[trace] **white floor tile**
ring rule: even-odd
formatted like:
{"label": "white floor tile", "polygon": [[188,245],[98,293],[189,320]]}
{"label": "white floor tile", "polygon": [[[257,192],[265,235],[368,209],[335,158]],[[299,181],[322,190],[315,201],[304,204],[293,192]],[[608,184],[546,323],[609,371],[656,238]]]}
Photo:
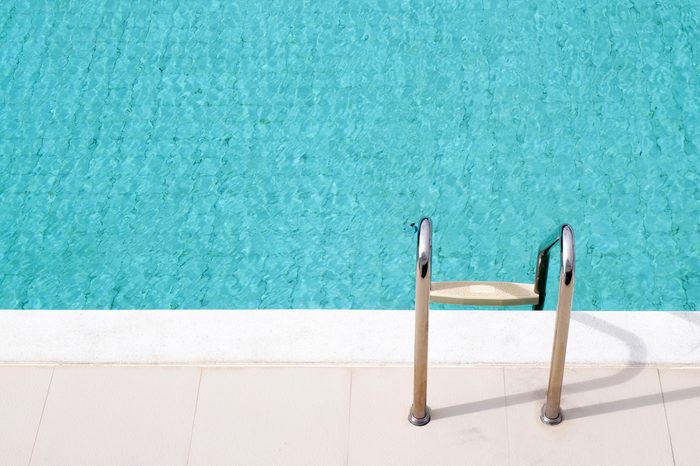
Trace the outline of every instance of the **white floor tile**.
{"label": "white floor tile", "polygon": [[428,403],[432,410],[432,421],[423,427],[412,426],[407,419],[412,399],[412,368],[365,368],[353,370],[351,425],[349,465],[507,465],[507,435],[503,375],[502,368],[430,368],[428,382]]}
{"label": "white floor tile", "polygon": [[126,465],[146,464],[151,465],[186,465],[200,372],[198,368],[74,366],[56,368],[54,374],[32,459],[32,465]]}
{"label": "white floor tile", "polygon": [[676,466],[700,465],[700,369],[670,369],[668,370],[660,370],[660,375],[668,423]]}
{"label": "white floor tile", "polygon": [[53,369],[52,367],[12,366],[0,367],[0,465],[28,464],[40,421]]}
{"label": "white floor tile", "polygon": [[412,393],[412,369],[383,367],[366,368],[262,367],[200,369],[195,367],[129,367],[87,366],[55,367],[5,366],[0,369],[0,464],[48,464],[93,465],[114,464],[185,465],[188,461],[193,465],[239,464],[328,465],[458,465],[672,465],[700,465],[700,369],[580,368],[566,370],[563,403],[565,421],[559,426],[543,426],[538,417],[544,399],[548,369],[485,367],[432,368],[429,375],[428,397],[433,419],[426,427],[411,426],[407,419]]}
{"label": "white floor tile", "polygon": [[660,466],[673,464],[658,376],[656,369],[572,369],[565,372],[562,403],[564,422],[556,426],[546,426],[539,421],[540,410],[544,400],[548,374],[548,369],[511,368],[505,370],[511,465],[611,465]]}
{"label": "white floor tile", "polygon": [[318,465],[329,466],[346,464],[351,370],[346,368],[219,368],[203,370],[190,456],[190,465]]}

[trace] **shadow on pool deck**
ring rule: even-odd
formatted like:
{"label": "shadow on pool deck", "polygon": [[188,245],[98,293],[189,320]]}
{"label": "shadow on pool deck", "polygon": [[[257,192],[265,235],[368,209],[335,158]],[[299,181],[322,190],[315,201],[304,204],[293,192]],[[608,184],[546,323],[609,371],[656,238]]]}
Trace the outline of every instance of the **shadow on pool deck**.
{"label": "shadow on pool deck", "polygon": [[[453,406],[433,409],[431,417],[435,420],[492,409],[497,409],[507,405],[513,405],[529,402],[535,399],[544,399],[546,395],[546,390],[540,389],[507,396],[506,400],[502,397],[495,397],[490,399]],[[634,334],[622,328],[588,314],[579,314],[572,312],[572,319],[606,334],[623,342],[629,348],[629,361],[644,360],[647,355],[647,348],[643,340]],[[639,407],[659,403],[658,394],[608,402],[589,406],[573,408],[569,410],[563,409],[565,419],[572,419]],[[567,384],[565,381],[563,390],[567,393],[578,393],[621,384],[634,378],[644,369],[640,367],[628,367],[612,375],[591,380]],[[673,401],[700,396],[700,387],[667,393],[666,401]]]}

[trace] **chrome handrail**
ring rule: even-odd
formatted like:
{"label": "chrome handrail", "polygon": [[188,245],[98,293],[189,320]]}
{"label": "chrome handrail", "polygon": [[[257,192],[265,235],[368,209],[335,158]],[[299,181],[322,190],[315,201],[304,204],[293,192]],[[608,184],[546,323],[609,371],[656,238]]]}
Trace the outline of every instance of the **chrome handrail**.
{"label": "chrome handrail", "polygon": [[[540,419],[546,424],[552,425],[559,424],[563,419],[560,408],[564,369],[573,295],[575,260],[573,231],[570,225],[564,223],[538,249],[534,289],[539,296],[539,302],[532,307],[536,310],[541,310],[544,304],[550,252],[554,245],[560,243],[561,264],[554,339],[546,400],[542,408]],[[418,231],[416,262],[416,287],[413,402],[409,414],[409,420],[413,425],[422,426],[430,422],[430,409],[427,404],[428,337],[431,281],[432,225],[429,218],[422,218]]]}
{"label": "chrome handrail", "polygon": [[535,278],[534,291],[539,294],[539,302],[533,306],[533,310],[542,310],[544,304],[549,261],[549,254],[553,246],[559,241],[561,262],[555,328],[546,401],[542,408],[540,419],[543,423],[551,425],[559,424],[563,419],[560,407],[565,362],[573,295],[575,266],[575,255],[573,230],[569,224],[563,224],[541,245],[538,252]]}
{"label": "chrome handrail", "polygon": [[409,414],[409,420],[413,425],[422,426],[430,422],[430,410],[427,404],[427,381],[429,310],[430,302],[432,241],[432,226],[429,218],[423,218],[420,223],[418,234],[416,260],[416,284],[414,362],[414,373],[413,402]]}

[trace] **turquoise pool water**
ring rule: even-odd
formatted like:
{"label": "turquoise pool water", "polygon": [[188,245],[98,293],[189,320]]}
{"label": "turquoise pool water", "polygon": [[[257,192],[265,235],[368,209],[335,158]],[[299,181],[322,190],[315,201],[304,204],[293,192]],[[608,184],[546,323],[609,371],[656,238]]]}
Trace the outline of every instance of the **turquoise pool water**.
{"label": "turquoise pool water", "polygon": [[[0,12],[0,308],[410,308],[413,303],[415,236],[412,224],[427,214],[434,222],[434,279],[532,280],[537,244],[560,222],[572,223],[577,243],[576,309],[698,309],[700,302],[700,212],[698,142],[700,138],[700,9],[697,1],[620,2],[488,2],[273,2],[3,1]],[[547,308],[554,307],[554,284]]]}

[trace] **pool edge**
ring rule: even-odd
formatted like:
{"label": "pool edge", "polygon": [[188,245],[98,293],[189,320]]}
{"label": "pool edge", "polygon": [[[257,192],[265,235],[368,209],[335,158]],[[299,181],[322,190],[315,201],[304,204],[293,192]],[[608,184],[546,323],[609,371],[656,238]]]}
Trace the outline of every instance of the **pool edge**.
{"label": "pool edge", "polygon": [[[413,311],[318,310],[221,310],[41,311],[0,310],[0,363],[127,364],[309,364],[411,365],[413,346]],[[681,311],[573,311],[567,362],[574,365],[700,365],[700,313]],[[547,364],[550,356],[554,326],[554,311],[433,311],[430,317],[430,345],[429,358],[431,365],[507,364]]]}

